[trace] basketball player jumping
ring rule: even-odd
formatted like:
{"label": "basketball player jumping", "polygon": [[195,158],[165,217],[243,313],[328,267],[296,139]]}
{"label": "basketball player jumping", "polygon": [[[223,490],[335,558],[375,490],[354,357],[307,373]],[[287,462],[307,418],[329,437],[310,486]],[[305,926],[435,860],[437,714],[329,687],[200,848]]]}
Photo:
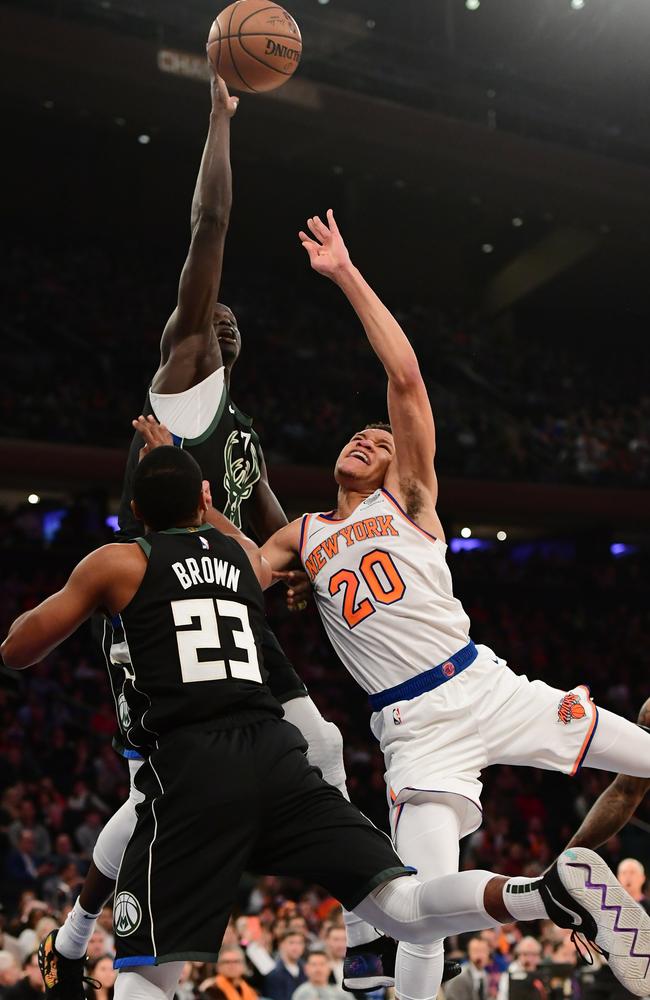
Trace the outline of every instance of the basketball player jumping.
{"label": "basketball player jumping", "polygon": [[[215,504],[234,524],[263,541],[288,521],[268,482],[263,454],[250,418],[239,410],[230,395],[230,377],[241,348],[241,337],[232,310],[217,302],[232,198],[230,155],[230,121],[237,109],[238,98],[231,98],[224,83],[211,72],[211,111],[209,128],[192,202],[190,248],[180,279],[177,304],[165,327],[160,346],[160,364],[147,395],[143,415],[154,415],[171,430],[175,444],[194,455],[204,471]],[[135,823],[135,806],[141,797],[132,781],[142,761],[140,751],[128,739],[129,710],[121,693],[129,654],[119,630],[97,616],[98,636],[103,648],[116,707],[118,730],[113,746],[128,760],[131,780],[130,797],[105,826],[94,849],[93,860],[80,895],[61,930],[52,932],[43,944],[41,964],[55,947],[61,959],[56,967],[63,981],[47,983],[50,994],[68,1000],[66,977],[71,976],[73,994],[80,986],[79,965],[94,929],[96,917],[113,889],[123,851]],[[268,625],[264,632],[264,658],[273,695],[283,704],[286,717],[300,729],[308,744],[310,763],[319,767],[327,780],[346,793],[341,734],[335,725],[323,719]],[[128,458],[119,517],[121,537],[127,541],[142,533],[142,528],[130,508],[133,478],[144,439],[136,427]]]}
{"label": "basketball player jumping", "polygon": [[[389,841],[306,761],[306,744],[296,728],[281,718],[282,710],[266,686],[262,655],[265,624],[262,588],[271,582],[271,570],[255,546],[245,548],[224,532],[237,531],[223,518],[224,533],[203,522],[207,506],[200,467],[185,450],[161,446],[143,459],[133,475],[134,512],[147,531],[134,545],[109,544],[88,555],[73,571],[63,589],[15,620],[0,650],[5,664],[17,670],[40,661],[96,611],[119,617],[130,654],[123,694],[130,714],[129,739],[147,755],[135,779],[143,798],[120,868],[114,910],[118,974],[115,1000],[171,1000],[185,960],[215,961],[243,869],[317,881],[374,927],[415,944],[529,915],[519,896],[536,899],[535,912],[585,933],[609,952],[611,967],[626,987],[641,996],[650,992],[650,919],[623,889],[599,856],[583,848],[566,852],[536,885],[473,870],[428,881],[417,880],[394,852]],[[57,957],[49,955],[54,977]]]}
{"label": "basketball player jumping", "polygon": [[[468,617],[453,593],[441,523],[436,512],[435,432],[431,406],[414,351],[400,326],[354,267],[330,210],[327,224],[313,217],[300,237],[314,270],[332,279],[348,298],[387,374],[390,426],[372,425],[356,433],[340,453],[334,473],[338,489],[337,508],[326,514],[308,514],[280,530],[262,549],[275,571],[302,563],[311,578],[319,611],[332,644],[350,673],[368,693],[374,713],[370,725],[384,752],[393,837],[399,854],[428,878],[458,870],[459,840],[480,825],[480,771],[492,762],[536,766],[574,774],[584,765],[650,779],[650,735],[629,722],[595,706],[584,684],[566,692],[516,674],[491,650],[470,641]],[[443,963],[443,941],[399,945],[395,988],[400,1000],[433,1000],[437,992]],[[368,958],[374,932],[351,917],[348,923],[348,940],[363,956],[347,963],[358,983],[364,962],[367,966],[366,987],[375,986],[377,972]],[[534,883],[523,880],[514,901],[516,915],[527,920],[543,916]]]}

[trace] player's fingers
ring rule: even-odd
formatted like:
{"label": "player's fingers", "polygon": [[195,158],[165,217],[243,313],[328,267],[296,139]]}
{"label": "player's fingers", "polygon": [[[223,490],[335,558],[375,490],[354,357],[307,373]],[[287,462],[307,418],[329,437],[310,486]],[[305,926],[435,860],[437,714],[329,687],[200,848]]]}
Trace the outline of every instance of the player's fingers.
{"label": "player's fingers", "polygon": [[319,231],[318,225],[318,221],[316,217],[314,217],[307,220],[308,227],[314,236],[317,240],[322,241],[323,237],[322,232],[322,222],[321,224],[321,228]]}
{"label": "player's fingers", "polygon": [[279,580],[288,581],[290,577],[290,572],[284,571],[280,571],[272,570],[272,579]]}
{"label": "player's fingers", "polygon": [[332,235],[327,227],[317,215],[312,219],[314,226],[313,230],[320,240],[324,241]]}
{"label": "player's fingers", "polygon": [[332,209],[327,209],[327,219],[329,227],[331,232],[339,234],[339,230],[336,222],[334,217],[334,213]]}

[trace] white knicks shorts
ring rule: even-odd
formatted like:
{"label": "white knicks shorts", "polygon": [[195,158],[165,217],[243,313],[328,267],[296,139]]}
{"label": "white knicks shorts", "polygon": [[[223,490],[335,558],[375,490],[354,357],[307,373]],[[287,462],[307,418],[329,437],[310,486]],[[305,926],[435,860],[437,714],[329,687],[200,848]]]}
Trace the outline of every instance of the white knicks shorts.
{"label": "white knicks shorts", "polygon": [[[532,766],[574,775],[582,764],[597,726],[598,712],[585,685],[580,685],[566,692],[515,673],[486,646],[479,645],[477,658],[469,667],[434,690],[410,700],[396,702],[373,714],[370,728],[380,743],[386,766],[385,776],[390,804],[396,807],[422,791],[458,794],[467,799],[475,808],[466,808],[461,837],[473,832],[481,823],[481,770],[492,764]],[[400,811],[393,809],[393,826]]]}

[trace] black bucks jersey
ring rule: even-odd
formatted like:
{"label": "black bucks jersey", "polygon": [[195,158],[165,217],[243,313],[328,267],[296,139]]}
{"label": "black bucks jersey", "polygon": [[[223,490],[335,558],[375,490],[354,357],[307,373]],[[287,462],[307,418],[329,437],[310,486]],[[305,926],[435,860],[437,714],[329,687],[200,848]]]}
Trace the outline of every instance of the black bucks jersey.
{"label": "black bucks jersey", "polygon": [[[183,438],[173,434],[174,444],[189,451],[199,464],[205,479],[209,480],[214,508],[222,512],[237,527],[249,534],[247,505],[261,474],[261,451],[258,437],[252,426],[252,419],[240,411],[232,401],[228,388],[224,385],[221,397],[217,402],[214,416],[208,428],[197,438]],[[140,434],[136,433],[133,438],[128,456],[119,514],[120,534],[125,538],[134,538],[143,532],[143,525],[135,519],[130,508],[133,475],[139,459],[139,452],[144,443]],[[149,392],[142,413],[146,415],[154,414]]]}
{"label": "black bucks jersey", "polygon": [[281,709],[268,690],[261,649],[264,614],[262,592],[246,554],[237,543],[206,524],[198,528],[176,529],[153,533],[137,540],[148,558],[147,569],[137,593],[119,616],[125,645],[122,717],[130,744],[146,752],[154,748],[160,736],[190,725],[214,729],[239,725],[251,718],[280,717]]}

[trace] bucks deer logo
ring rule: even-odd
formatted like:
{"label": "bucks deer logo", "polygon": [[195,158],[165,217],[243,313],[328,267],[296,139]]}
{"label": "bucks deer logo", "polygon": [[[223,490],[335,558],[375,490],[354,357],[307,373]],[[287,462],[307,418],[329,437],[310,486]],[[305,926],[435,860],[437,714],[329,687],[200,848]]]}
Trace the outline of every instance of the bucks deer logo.
{"label": "bucks deer logo", "polygon": [[[227,438],[224,450],[224,457],[225,473],[223,482],[227,497],[227,501],[223,513],[237,528],[241,528],[241,505],[250,498],[253,488],[260,478],[260,469],[257,451],[251,440],[252,434],[234,429]],[[243,444],[243,454],[236,457],[234,453],[238,444]]]}

